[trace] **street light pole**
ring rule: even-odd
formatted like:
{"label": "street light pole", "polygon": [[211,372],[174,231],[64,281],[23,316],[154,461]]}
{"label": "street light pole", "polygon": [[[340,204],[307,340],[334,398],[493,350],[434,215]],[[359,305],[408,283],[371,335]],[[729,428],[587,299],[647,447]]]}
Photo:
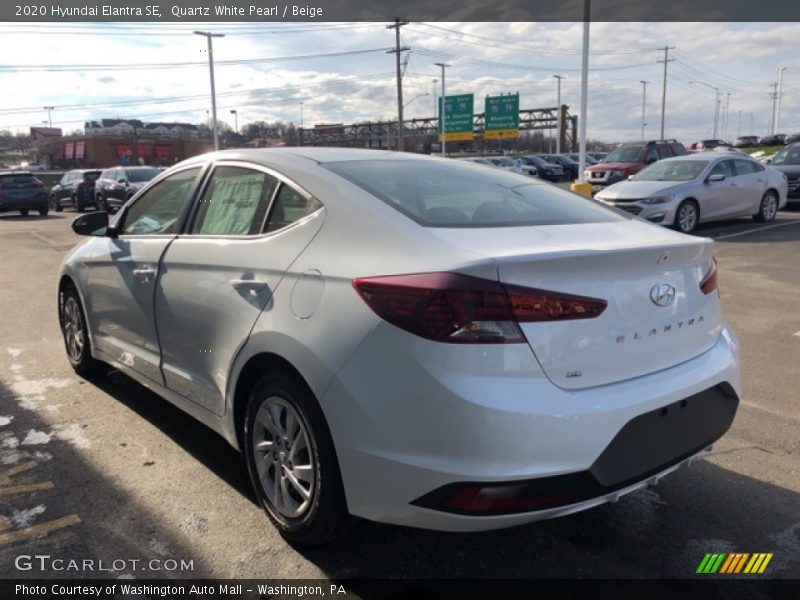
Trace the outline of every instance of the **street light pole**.
{"label": "street light pole", "polygon": [[445,105],[446,99],[445,76],[445,69],[451,65],[444,63],[435,63],[435,65],[441,67],[441,100],[440,104],[441,118],[440,116],[442,133],[441,146],[441,151],[442,157],[446,157],[446,114]]}
{"label": "street light pole", "polygon": [[54,109],[54,107],[52,106],[45,106],[42,108],[48,112],[48,127],[52,128],[52,124],[51,113]]}
{"label": "street light pole", "polygon": [[234,115],[235,121],[235,132],[238,136],[239,131],[238,128],[238,112],[236,109],[232,109],[231,111],[230,109],[230,113]]}
{"label": "street light pole", "polygon": [[783,76],[783,72],[788,68],[783,66],[778,69],[779,73],[777,95],[777,103],[775,123],[775,131],[773,131],[773,135],[779,132],[780,126],[781,103],[783,83],[782,84]]}
{"label": "street light pole", "polygon": [[642,106],[641,116],[642,121],[641,128],[641,138],[643,142],[645,138],[645,131],[646,123],[645,119],[646,109],[646,95],[647,85],[650,81],[640,80],[639,82],[643,85]]}
{"label": "street light pole", "polygon": [[[578,180],[578,185],[586,184],[585,172],[586,160],[586,145],[587,123],[588,101],[588,79],[589,57],[590,27],[590,0],[584,0],[583,13],[582,65],[581,72],[580,130]],[[592,193],[589,188],[589,195]]]}
{"label": "street light pole", "polygon": [[438,109],[438,105],[437,86],[438,79],[433,78],[435,79],[432,80],[433,84],[433,89],[434,111],[434,117],[436,117]]}
{"label": "street light pole", "polygon": [[224,34],[217,34],[209,32],[197,31],[192,32],[197,35],[205,36],[207,40],[207,44],[209,59],[209,64],[212,110],[212,128],[214,149],[219,151],[219,140],[217,122],[214,73],[212,37],[224,37]]}
{"label": "street light pole", "polygon": [[562,121],[561,100],[561,80],[566,77],[559,75],[553,75],[553,77],[557,79],[557,129],[556,152],[557,154],[561,154]]}

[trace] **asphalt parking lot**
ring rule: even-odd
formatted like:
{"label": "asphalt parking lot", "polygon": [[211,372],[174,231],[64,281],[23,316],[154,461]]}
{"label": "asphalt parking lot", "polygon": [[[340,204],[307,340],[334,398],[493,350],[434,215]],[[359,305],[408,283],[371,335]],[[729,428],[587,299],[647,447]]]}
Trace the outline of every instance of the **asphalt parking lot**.
{"label": "asphalt parking lot", "polygon": [[[766,577],[800,577],[800,310],[800,208],[781,212],[775,222],[764,226],[745,219],[700,227],[698,234],[716,238],[722,298],[726,315],[741,338],[744,394],[734,426],[709,455],[663,480],[659,485],[584,513],[514,529],[478,534],[446,534],[358,522],[349,537],[322,548],[298,551],[283,542],[254,501],[242,459],[220,437],[118,372],[95,384],[76,378],[66,359],[56,316],[56,270],[65,253],[79,240],[69,229],[72,211],[43,217],[0,216],[0,577],[88,576],[49,569],[18,571],[14,559],[21,554],[44,554],[68,560],[128,561],[111,576],[301,578],[564,578],[691,577],[706,552],[774,552]],[[158,559],[165,569],[182,560],[192,561],[191,568],[141,573],[141,562]]]}

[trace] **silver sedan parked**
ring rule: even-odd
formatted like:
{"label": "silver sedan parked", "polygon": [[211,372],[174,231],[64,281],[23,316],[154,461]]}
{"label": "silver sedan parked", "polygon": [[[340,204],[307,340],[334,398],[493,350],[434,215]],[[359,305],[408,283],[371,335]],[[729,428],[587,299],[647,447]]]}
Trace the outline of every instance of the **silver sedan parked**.
{"label": "silver sedan parked", "polygon": [[787,181],[783,174],[743,154],[705,152],[692,155],[676,157],[658,161],[627,180],[612,185],[596,195],[596,199],[655,223],[673,226],[684,233],[692,232],[699,223],[750,215],[756,220],[766,222],[774,219],[778,210],[787,203]]}

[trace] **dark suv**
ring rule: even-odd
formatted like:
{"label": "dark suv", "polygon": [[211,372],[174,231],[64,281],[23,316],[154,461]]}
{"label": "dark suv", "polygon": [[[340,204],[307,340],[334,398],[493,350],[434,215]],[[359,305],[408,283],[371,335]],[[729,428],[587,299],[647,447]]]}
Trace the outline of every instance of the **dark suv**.
{"label": "dark suv", "polygon": [[96,205],[107,212],[114,212],[123,205],[142,187],[161,172],[156,168],[147,166],[136,166],[132,167],[116,167],[107,169],[102,172],[95,186]]}
{"label": "dark suv", "polygon": [[48,214],[48,207],[47,196],[44,184],[30,172],[24,171],[2,170],[0,174],[0,212],[19,211],[21,215],[26,216],[30,210],[37,210],[42,217]]}
{"label": "dark suv", "polygon": [[99,170],[76,169],[66,172],[55,186],[51,187],[49,198],[50,204],[56,212],[62,211],[64,207],[72,207],[83,213],[87,206],[95,206],[94,197],[95,180],[101,175]]}
{"label": "dark suv", "polygon": [[673,139],[642,142],[634,142],[624,143],[611,152],[598,164],[587,167],[585,171],[586,181],[592,185],[592,192],[596,192],[611,184],[621,181],[637,173],[646,166],[663,158],[688,154],[683,144]]}

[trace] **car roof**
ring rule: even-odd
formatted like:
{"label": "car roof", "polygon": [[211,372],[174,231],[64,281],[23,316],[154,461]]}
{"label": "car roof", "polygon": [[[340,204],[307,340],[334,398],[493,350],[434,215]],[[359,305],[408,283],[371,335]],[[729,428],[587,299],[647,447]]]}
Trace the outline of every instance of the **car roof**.
{"label": "car roof", "polygon": [[279,148],[237,149],[225,150],[202,156],[208,159],[221,159],[250,161],[257,163],[268,160],[272,157],[280,157],[287,159],[302,157],[320,164],[330,162],[369,160],[412,160],[429,157],[412,153],[369,149],[340,148],[332,147],[283,147]]}
{"label": "car roof", "polygon": [[705,151],[684,155],[671,157],[663,159],[658,162],[689,161],[705,161],[735,157],[736,158],[751,158],[749,155],[734,151],[719,152],[713,151]]}

